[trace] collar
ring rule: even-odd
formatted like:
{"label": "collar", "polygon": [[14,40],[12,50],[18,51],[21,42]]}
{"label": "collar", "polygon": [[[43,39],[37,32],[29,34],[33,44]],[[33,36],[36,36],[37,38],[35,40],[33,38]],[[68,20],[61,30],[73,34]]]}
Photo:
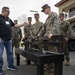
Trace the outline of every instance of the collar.
{"label": "collar", "polygon": [[9,19],[9,17],[5,18],[7,17],[4,17],[1,13],[0,16],[6,19]]}
{"label": "collar", "polygon": [[52,16],[53,12],[49,15],[47,16],[50,18]]}

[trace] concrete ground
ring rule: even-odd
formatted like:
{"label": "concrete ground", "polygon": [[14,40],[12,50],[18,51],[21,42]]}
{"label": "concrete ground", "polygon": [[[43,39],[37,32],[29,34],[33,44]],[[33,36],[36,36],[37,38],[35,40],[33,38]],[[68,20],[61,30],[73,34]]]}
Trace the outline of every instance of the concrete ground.
{"label": "concrete ground", "polygon": [[[6,56],[6,52],[4,50],[4,55],[3,56],[4,60],[4,64],[3,69],[5,73],[4,75],[37,75],[36,72],[36,66],[32,65],[29,65],[29,66],[25,64],[25,58],[21,56],[21,65],[19,66],[17,66],[18,71],[17,69],[17,71],[13,71],[7,70],[7,63]],[[75,52],[70,52],[70,60],[71,58],[70,62],[70,66],[65,66],[65,63],[63,66],[63,75],[75,75]],[[15,63],[16,60],[14,55],[14,63],[16,67],[16,61]],[[46,73],[46,75],[47,75],[47,74]]]}

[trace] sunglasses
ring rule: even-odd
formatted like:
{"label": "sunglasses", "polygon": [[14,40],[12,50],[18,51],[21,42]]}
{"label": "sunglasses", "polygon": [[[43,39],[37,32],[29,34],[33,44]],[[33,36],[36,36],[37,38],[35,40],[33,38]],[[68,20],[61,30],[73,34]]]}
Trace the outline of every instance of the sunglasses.
{"label": "sunglasses", "polygon": [[10,13],[10,11],[9,10],[5,10],[5,12]]}

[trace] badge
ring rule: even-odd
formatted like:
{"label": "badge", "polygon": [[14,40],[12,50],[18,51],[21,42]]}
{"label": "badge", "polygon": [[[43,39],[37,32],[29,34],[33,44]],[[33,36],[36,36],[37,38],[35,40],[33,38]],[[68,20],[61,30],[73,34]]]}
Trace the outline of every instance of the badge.
{"label": "badge", "polygon": [[5,21],[6,25],[9,25],[10,24],[9,21]]}

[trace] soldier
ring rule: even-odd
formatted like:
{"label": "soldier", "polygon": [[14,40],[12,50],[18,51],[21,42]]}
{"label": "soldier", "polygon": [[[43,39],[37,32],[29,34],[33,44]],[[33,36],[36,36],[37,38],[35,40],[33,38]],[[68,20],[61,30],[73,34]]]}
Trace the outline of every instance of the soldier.
{"label": "soldier", "polygon": [[43,29],[39,32],[38,36],[48,36],[49,39],[51,39],[52,35],[56,35],[59,34],[59,30],[60,20],[57,14],[57,13],[51,11],[50,5],[49,7],[48,4],[46,4],[42,6],[42,12],[44,12],[47,16],[48,14],[48,16],[45,23],[42,28]]}
{"label": "soldier", "polygon": [[43,24],[43,23],[39,21],[40,16],[39,15],[37,12],[35,15],[34,13],[34,17],[36,22],[32,25],[32,29],[33,33],[32,33],[34,37],[36,37],[42,28]]}
{"label": "soldier", "polygon": [[[31,27],[32,23],[31,25],[32,19],[32,17],[28,17],[28,22],[27,26],[24,27],[24,35],[25,35],[24,39],[26,40],[30,38],[31,38]],[[25,42],[25,50],[28,50],[29,46],[31,45],[27,42],[26,44]],[[26,62],[27,60],[27,65],[30,65],[31,64],[30,60],[27,59]]]}
{"label": "soldier", "polygon": [[64,36],[64,45],[63,43],[64,47],[64,51],[66,63],[66,66],[69,66],[69,59],[70,61],[69,55],[68,42],[68,36],[67,36],[69,29],[69,22],[65,21],[64,20],[64,13],[60,13],[59,17],[60,17],[61,22],[60,23],[60,34]]}
{"label": "soldier", "polygon": [[24,30],[25,38],[29,38],[31,36],[30,31],[31,31],[31,27],[32,23],[31,25],[32,19],[32,17],[28,17],[28,22],[27,26],[24,27]]}
{"label": "soldier", "polygon": [[[12,27],[12,48],[16,47],[14,48],[19,48],[19,46],[22,36],[21,29],[19,28]],[[14,20],[14,23],[17,24],[18,24],[18,20]]]}
{"label": "soldier", "polygon": [[[50,40],[53,35],[58,35],[59,33],[59,27],[60,23],[59,16],[58,17],[57,13],[51,11],[51,9],[49,5],[47,4],[46,4],[42,6],[42,12],[44,12],[47,16],[48,14],[48,16],[44,25],[42,28],[41,32],[37,35],[40,36],[48,36],[48,37]],[[53,65],[54,64],[48,64],[47,68],[48,66],[48,71],[49,73],[54,72]],[[45,48],[49,48],[45,50],[53,51],[57,51],[56,48],[49,45],[49,46]]]}

